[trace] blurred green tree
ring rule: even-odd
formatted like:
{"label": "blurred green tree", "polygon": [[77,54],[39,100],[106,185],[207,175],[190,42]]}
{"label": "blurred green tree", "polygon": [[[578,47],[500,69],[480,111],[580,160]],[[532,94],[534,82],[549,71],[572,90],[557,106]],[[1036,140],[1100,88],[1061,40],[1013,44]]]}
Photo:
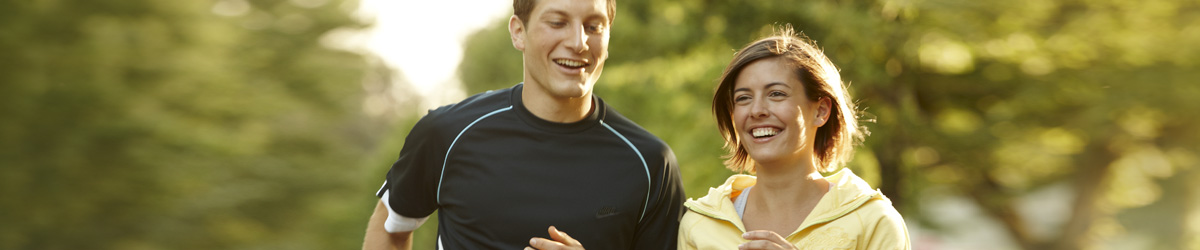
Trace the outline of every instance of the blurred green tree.
{"label": "blurred green tree", "polygon": [[[667,141],[679,158],[688,195],[696,198],[731,174],[721,166],[722,144],[709,109],[715,81],[737,48],[769,32],[773,24],[792,24],[819,43],[838,66],[866,114],[863,118],[872,133],[849,166],[893,199],[911,224],[936,230],[944,224],[927,207],[935,197],[964,197],[1004,228],[1014,246],[1026,249],[1094,249],[1126,239],[1152,239],[1135,247],[1149,249],[1200,248],[1200,241],[1186,236],[1200,234],[1200,193],[1184,184],[1197,182],[1198,116],[1188,113],[1200,107],[1199,95],[1200,15],[1199,2],[1162,0],[1133,2],[1117,0],[1009,1],[761,1],[739,2],[703,0],[654,1],[621,1],[613,30],[608,64],[595,92],[617,109]],[[459,73],[470,93],[510,86],[521,80],[520,54],[509,45],[505,19],[471,37]],[[1029,201],[1033,193],[1064,185],[1067,195],[1051,201]],[[1031,211],[1047,202],[1066,204],[1063,211]],[[1063,219],[1051,224],[1033,219],[1044,212]]]}
{"label": "blurred green tree", "polygon": [[363,155],[372,155],[388,128],[362,112],[364,73],[371,67],[364,55],[331,48],[327,36],[331,31],[360,29],[366,26],[349,15],[356,5],[354,0],[256,0],[166,1],[132,0],[128,1],[19,1],[4,3],[0,13],[0,137],[0,249],[336,249],[360,246],[363,226],[362,199],[344,195],[369,188],[374,173],[362,172]]}

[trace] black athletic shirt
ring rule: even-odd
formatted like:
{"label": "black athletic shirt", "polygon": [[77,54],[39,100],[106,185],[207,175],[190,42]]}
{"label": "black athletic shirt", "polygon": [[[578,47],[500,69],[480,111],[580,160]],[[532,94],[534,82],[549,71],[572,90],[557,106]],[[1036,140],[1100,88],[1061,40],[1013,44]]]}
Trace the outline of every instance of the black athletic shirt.
{"label": "black athletic shirt", "polygon": [[389,209],[405,217],[423,218],[438,210],[438,249],[523,249],[532,237],[549,238],[547,228],[552,225],[581,242],[586,249],[676,249],[677,232],[685,198],[674,154],[664,142],[607,106],[600,98],[593,96],[594,110],[584,120],[568,124],[549,122],[536,117],[521,104],[522,83],[510,88],[478,94],[460,102],[435,109],[418,122],[407,137],[399,158],[388,173],[386,181],[377,196],[383,197],[385,191],[389,193]]}

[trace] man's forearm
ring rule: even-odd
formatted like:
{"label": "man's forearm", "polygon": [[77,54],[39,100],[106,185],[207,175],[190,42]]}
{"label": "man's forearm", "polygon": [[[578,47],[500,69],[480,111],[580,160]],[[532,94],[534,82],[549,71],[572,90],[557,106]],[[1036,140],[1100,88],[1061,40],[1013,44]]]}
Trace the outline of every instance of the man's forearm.
{"label": "man's forearm", "polygon": [[388,216],[388,210],[382,202],[379,202],[368,223],[368,227],[365,234],[363,246],[363,250],[391,250],[395,249],[404,250],[412,250],[412,232],[388,233],[383,226]]}

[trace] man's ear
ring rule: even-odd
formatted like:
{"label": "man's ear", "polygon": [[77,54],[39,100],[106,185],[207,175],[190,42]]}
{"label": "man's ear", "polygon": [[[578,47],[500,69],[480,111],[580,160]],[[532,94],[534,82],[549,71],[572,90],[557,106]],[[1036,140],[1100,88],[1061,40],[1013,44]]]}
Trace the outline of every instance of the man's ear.
{"label": "man's ear", "polygon": [[508,25],[513,46],[518,50],[523,52],[525,48],[524,39],[524,35],[525,29],[523,21],[517,16],[513,15],[510,19],[509,25]]}

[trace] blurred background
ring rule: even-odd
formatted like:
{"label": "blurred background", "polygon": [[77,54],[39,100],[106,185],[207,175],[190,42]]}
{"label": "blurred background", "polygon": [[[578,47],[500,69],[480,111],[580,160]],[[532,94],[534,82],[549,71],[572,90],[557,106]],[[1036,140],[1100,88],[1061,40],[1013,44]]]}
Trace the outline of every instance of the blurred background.
{"label": "blurred background", "polygon": [[[19,0],[0,3],[0,249],[359,249],[366,222],[377,200],[374,196],[411,125],[429,109],[485,90],[509,87],[521,81],[520,53],[511,47],[506,27],[511,1],[435,2],[368,0],[113,0],[91,1]],[[610,58],[596,90],[607,102],[669,143],[677,154],[689,197],[698,197],[733,173],[721,166],[722,144],[709,108],[715,81],[737,48],[769,32],[773,24],[791,24],[817,42],[840,68],[872,131],[848,166],[890,197],[907,221],[914,249],[1200,249],[1200,97],[1200,0],[1019,0],[997,1],[913,0],[714,1],[710,0],[620,1],[610,43]],[[432,220],[417,231],[416,249],[432,249],[436,223]]]}

